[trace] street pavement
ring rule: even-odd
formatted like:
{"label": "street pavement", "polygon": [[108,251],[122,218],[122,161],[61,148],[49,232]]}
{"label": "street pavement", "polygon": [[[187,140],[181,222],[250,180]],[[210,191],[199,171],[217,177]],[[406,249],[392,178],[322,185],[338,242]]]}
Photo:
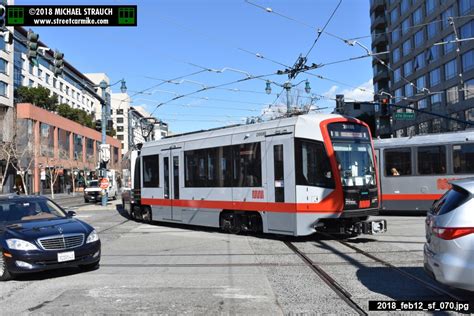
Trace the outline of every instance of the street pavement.
{"label": "street pavement", "polygon": [[[128,220],[121,212],[120,201],[112,201],[105,207],[93,204],[84,205],[76,209],[77,217],[93,225],[99,233],[102,243],[102,256],[100,268],[94,271],[82,272],[77,269],[69,269],[20,277],[16,280],[4,283],[0,288],[1,315],[26,313],[62,315],[67,314],[97,314],[240,315],[357,314],[284,243],[289,241],[323,269],[350,294],[353,301],[367,311],[367,300],[445,300],[449,298],[391,268],[373,260],[339,242],[322,236],[313,236],[301,238],[286,238],[275,236],[251,236],[226,234],[214,229],[157,223],[151,225]],[[465,292],[438,285],[427,276],[423,270],[424,217],[389,216],[388,220],[389,230],[385,235],[355,237],[349,243],[389,262],[405,273],[409,273],[452,294],[467,297]]]}

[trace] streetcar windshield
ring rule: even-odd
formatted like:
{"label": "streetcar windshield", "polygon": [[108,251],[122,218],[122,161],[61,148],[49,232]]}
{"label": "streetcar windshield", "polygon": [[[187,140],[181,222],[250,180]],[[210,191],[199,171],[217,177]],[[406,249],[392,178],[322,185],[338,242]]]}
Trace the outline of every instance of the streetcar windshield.
{"label": "streetcar windshield", "polygon": [[346,187],[365,186],[376,186],[375,167],[373,153],[368,129],[362,125],[347,123],[332,123],[328,127],[336,157],[338,167],[341,178],[342,185]]}

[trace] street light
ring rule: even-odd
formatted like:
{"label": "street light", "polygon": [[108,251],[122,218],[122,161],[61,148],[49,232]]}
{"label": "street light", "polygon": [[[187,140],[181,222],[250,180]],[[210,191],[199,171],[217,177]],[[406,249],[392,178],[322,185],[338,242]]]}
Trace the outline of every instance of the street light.
{"label": "street light", "polygon": [[305,92],[309,94],[311,91],[310,82],[306,79],[307,80],[303,80],[298,83],[294,85],[289,81],[287,81],[283,84],[281,84],[268,80],[267,79],[266,84],[265,93],[270,94],[272,90],[271,89],[271,84],[274,84],[283,88],[286,90],[287,106],[287,114],[290,113],[290,100],[289,95],[292,88],[297,86],[302,83],[305,82]]}
{"label": "street light", "polygon": [[[107,97],[106,88],[114,86],[120,82],[121,84],[120,89],[122,93],[126,93],[127,89],[126,84],[124,78],[112,84],[108,84],[104,79],[100,82],[99,86],[102,90],[102,120],[101,124],[102,140],[101,149],[100,176],[104,179],[107,175],[107,163],[109,159],[110,155],[107,149],[108,147],[110,151],[110,147],[106,143],[106,129],[109,115],[110,111],[110,99],[111,98]],[[108,198],[106,193],[102,195],[101,205],[106,207]]]}

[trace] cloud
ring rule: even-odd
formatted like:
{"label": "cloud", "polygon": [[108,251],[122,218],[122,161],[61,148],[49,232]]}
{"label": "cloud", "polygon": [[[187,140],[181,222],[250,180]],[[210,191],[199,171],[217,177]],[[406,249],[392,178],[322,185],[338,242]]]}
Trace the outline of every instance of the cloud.
{"label": "cloud", "polygon": [[372,79],[365,82],[353,89],[346,89],[342,90],[337,86],[333,86],[327,91],[321,94],[328,98],[335,98],[336,94],[343,94],[346,101],[373,101],[373,86]]}

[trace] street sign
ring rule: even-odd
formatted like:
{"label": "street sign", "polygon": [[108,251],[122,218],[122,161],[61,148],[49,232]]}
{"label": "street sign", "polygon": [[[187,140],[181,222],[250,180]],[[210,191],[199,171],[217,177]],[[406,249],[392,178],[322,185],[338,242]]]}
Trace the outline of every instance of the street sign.
{"label": "street sign", "polygon": [[107,189],[109,186],[109,182],[108,178],[102,178],[100,181],[100,188],[105,189]]}
{"label": "street sign", "polygon": [[393,116],[395,120],[414,120],[415,118],[415,113],[413,112],[397,112],[396,114],[395,112]]}

